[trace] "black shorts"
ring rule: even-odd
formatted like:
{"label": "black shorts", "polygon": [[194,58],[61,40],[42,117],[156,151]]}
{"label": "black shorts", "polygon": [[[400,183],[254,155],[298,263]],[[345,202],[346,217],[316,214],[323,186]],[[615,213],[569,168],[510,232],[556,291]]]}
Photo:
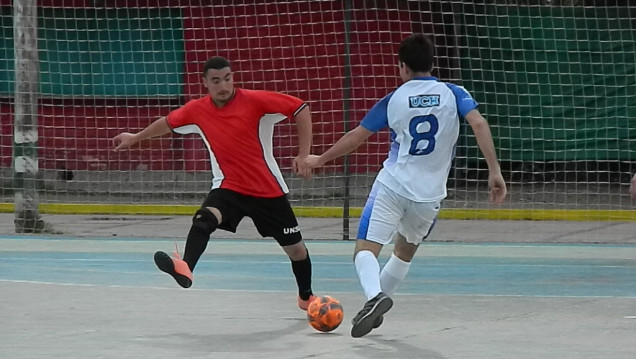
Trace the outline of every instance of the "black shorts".
{"label": "black shorts", "polygon": [[273,237],[281,246],[294,245],[302,240],[297,220],[286,195],[273,198],[262,198],[243,195],[229,189],[212,189],[201,207],[215,207],[221,212],[222,220],[218,228],[235,233],[238,226],[243,217],[250,217],[259,233],[263,237]]}

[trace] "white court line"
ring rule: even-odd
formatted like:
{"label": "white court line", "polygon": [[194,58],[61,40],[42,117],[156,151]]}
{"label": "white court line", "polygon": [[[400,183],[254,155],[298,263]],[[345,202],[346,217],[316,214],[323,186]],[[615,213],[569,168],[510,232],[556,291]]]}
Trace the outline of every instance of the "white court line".
{"label": "white court line", "polygon": [[[583,264],[568,264],[564,263],[546,264],[491,263],[468,263],[461,266],[482,267],[502,267],[527,268],[540,268],[538,267],[553,268],[629,268],[636,267],[632,265],[605,265]],[[141,263],[152,262],[152,258],[148,259],[120,259],[98,258],[39,258],[17,257],[6,257],[7,260],[39,263],[62,262],[88,262],[97,263],[101,262],[116,263],[123,263],[132,262]],[[421,261],[413,262],[413,265],[424,267],[457,267],[459,264],[451,262],[443,264],[435,263],[427,263],[425,259]],[[317,265],[352,265],[352,261],[317,261],[312,256],[312,264]],[[241,263],[278,264],[289,264],[289,261],[285,259],[278,261],[252,261],[241,259]],[[213,258],[212,259],[202,260],[197,263],[209,263],[216,264],[237,263],[237,261],[231,260],[217,260]],[[4,264],[0,263],[0,266],[8,266],[12,264]],[[380,259],[381,265],[384,261]]]}
{"label": "white court line", "polygon": [[[393,296],[447,297],[467,297],[490,298],[495,298],[499,297],[504,298],[578,298],[603,299],[636,299],[636,296],[589,296],[557,295],[511,295],[489,294],[463,294],[415,293],[397,293]],[[0,282],[11,283],[36,284],[47,285],[72,286],[84,287],[107,288],[139,289],[142,290],[148,289],[169,290],[183,290],[182,288],[172,287],[141,286],[85,284],[73,283],[64,283],[40,281],[18,280],[14,280],[0,279]],[[220,289],[198,288],[188,288],[187,291],[218,292],[269,293],[286,293],[290,290],[264,290],[260,289],[256,290],[236,289]],[[329,291],[329,293],[354,294],[358,292],[342,291]],[[630,319],[636,319],[636,315],[635,317]]]}
{"label": "white court line", "polygon": [[[121,259],[99,258],[50,258],[40,257],[36,258],[22,257],[4,257],[0,256],[0,259],[4,258],[8,260],[40,263],[61,262],[110,262],[115,263],[119,262],[123,263],[128,262],[140,262],[144,263],[149,262],[153,262],[152,258],[146,259]],[[252,261],[241,258],[240,263],[252,263],[275,264],[288,264],[290,263],[288,259],[284,259],[279,261]],[[316,261],[312,259],[312,264],[333,265],[352,265],[352,261],[330,261],[326,262],[320,261]],[[201,260],[197,263],[239,263],[236,260],[217,260],[213,258],[211,259]],[[0,266],[9,266],[12,264],[6,263],[7,264],[0,263]]]}

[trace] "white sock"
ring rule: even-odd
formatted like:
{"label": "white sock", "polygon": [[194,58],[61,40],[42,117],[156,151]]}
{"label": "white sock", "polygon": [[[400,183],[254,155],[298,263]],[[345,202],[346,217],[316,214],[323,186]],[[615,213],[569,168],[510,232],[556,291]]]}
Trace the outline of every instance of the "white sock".
{"label": "white sock", "polygon": [[392,253],[390,258],[383,268],[380,274],[380,278],[381,288],[383,292],[389,296],[393,295],[398,285],[405,277],[408,272],[411,262],[407,262],[402,260]]}
{"label": "white sock", "polygon": [[355,257],[354,262],[358,276],[364,292],[368,300],[372,299],[381,292],[380,277],[380,266],[378,260],[372,252],[367,250],[364,250],[357,253]]}

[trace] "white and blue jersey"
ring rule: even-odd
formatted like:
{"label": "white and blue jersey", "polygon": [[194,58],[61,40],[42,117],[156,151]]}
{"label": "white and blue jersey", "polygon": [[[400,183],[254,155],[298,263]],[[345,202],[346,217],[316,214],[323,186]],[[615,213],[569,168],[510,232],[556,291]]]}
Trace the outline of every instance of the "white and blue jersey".
{"label": "white and blue jersey", "polygon": [[391,147],[387,158],[384,162],[376,180],[402,196],[417,202],[430,202],[439,201],[447,196],[446,184],[459,134],[460,119],[479,105],[463,87],[438,81],[436,77],[417,77],[406,82],[375,104],[361,122],[361,126],[374,133],[387,127],[391,130]]}

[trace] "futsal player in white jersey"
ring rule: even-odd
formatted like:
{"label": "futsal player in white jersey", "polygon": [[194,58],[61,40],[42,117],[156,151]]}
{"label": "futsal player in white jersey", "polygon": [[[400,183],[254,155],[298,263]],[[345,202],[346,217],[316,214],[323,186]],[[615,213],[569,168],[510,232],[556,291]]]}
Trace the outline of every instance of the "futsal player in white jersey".
{"label": "futsal player in white jersey", "polygon": [[[329,149],[320,156],[311,155],[304,161],[310,168],[316,168],[355,149],[374,133],[388,127],[391,132],[391,144],[389,153],[373,185],[361,217],[354,254],[354,263],[367,301],[362,309],[352,320],[351,336],[360,338],[382,324],[383,316],[393,305],[391,297],[400,281],[405,278],[412,259],[419,245],[429,234],[435,222],[442,201],[447,195],[446,184],[459,134],[460,120],[466,120],[472,129],[489,169],[489,200],[494,203],[502,203],[507,193],[506,184],[501,173],[488,123],[477,109],[478,105],[468,92],[460,86],[442,82],[431,76],[435,55],[434,45],[429,38],[421,34],[414,34],[403,40],[398,53],[400,76],[404,83],[375,104],[357,127],[344,135]],[[394,239],[394,251],[381,271],[377,258],[383,246],[389,243]]]}

